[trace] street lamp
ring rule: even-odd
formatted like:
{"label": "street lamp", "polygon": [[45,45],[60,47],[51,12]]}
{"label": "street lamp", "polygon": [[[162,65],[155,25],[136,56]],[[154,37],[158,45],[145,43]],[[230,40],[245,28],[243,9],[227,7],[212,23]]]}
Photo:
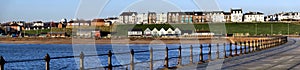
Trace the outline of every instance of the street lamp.
{"label": "street lamp", "polygon": [[271,35],[273,35],[273,24],[271,24]]}

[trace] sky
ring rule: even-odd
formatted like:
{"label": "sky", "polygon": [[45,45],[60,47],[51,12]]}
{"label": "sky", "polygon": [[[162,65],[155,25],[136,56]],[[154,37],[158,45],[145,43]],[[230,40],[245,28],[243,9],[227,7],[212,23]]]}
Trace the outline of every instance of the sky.
{"label": "sky", "polygon": [[134,11],[142,13],[151,12],[184,11],[196,11],[219,10],[228,11],[232,8],[242,8],[244,12],[255,11],[262,12],[266,15],[272,14],[280,12],[289,12],[293,11],[295,12],[300,11],[300,4],[300,0],[214,0],[157,0],[0,0],[0,23],[11,21],[25,21],[29,22],[36,21],[59,21],[64,18],[68,19],[72,19],[76,18],[83,19],[104,18],[109,16],[114,17],[118,16],[122,11]]}

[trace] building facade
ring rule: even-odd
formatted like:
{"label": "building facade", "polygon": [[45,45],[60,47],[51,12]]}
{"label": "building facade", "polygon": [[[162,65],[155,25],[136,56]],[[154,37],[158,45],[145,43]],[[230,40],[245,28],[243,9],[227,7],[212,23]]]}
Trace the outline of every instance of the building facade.
{"label": "building facade", "polygon": [[231,21],[234,22],[243,22],[243,13],[242,9],[231,9]]}
{"label": "building facade", "polygon": [[264,14],[260,12],[247,12],[249,13],[245,13],[244,16],[244,22],[264,22]]}

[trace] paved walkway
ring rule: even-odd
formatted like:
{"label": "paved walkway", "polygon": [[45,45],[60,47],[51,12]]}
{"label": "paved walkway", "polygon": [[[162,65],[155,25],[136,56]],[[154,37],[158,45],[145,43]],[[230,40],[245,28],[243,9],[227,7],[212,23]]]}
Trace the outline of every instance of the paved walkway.
{"label": "paved walkway", "polygon": [[202,70],[206,69],[210,70],[211,69],[234,70],[300,70],[300,39],[289,39],[289,42],[283,45],[265,50],[256,52],[249,54],[244,55],[231,58],[223,59],[216,60],[209,63],[207,63],[195,65],[184,66],[177,70]]}

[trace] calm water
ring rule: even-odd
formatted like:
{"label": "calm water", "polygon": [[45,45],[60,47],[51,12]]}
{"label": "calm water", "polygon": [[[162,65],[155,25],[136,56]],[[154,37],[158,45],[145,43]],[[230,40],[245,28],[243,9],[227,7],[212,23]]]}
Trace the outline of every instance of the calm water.
{"label": "calm water", "polygon": [[[195,56],[200,53],[199,52],[199,45],[193,44],[170,44],[165,45],[161,44],[155,44],[151,45],[145,44],[103,44],[95,45],[97,49],[94,49],[88,46],[94,46],[92,45],[76,45],[76,47],[75,47],[70,44],[0,44],[0,55],[2,55],[6,61],[24,60],[28,59],[43,59],[46,53],[49,53],[50,57],[75,56],[73,55],[77,56],[79,52],[75,52],[74,50],[85,50],[85,53],[89,53],[92,54],[92,52],[96,52],[98,54],[105,54],[109,51],[107,50],[112,50],[113,52],[114,53],[127,52],[131,51],[128,49],[134,49],[135,51],[148,50],[149,50],[149,47],[153,47],[154,50],[161,49],[165,49],[165,46],[168,46],[169,49],[176,48],[181,45],[182,47],[183,48],[187,48],[191,45],[192,45],[196,48],[193,49],[194,58],[194,62],[197,62],[199,60],[199,56]],[[66,58],[62,59],[54,59],[50,61],[50,68],[55,70],[60,69],[64,70],[77,69],[79,68],[79,58]],[[10,63],[5,64],[5,69],[11,70],[12,69],[38,70],[42,70],[45,69],[45,63],[43,60],[39,60],[37,61]],[[97,57],[85,57],[85,68],[94,68],[104,66],[108,65],[107,64],[107,56],[101,56]],[[135,53],[135,62],[147,62],[148,63],[139,64],[136,65],[136,68],[148,68],[149,64],[148,65],[149,57],[149,52],[145,52],[143,53]],[[113,65],[119,65],[128,64],[130,60],[130,58],[129,53],[125,54],[119,54],[113,55]],[[164,59],[164,56],[165,52],[163,51],[155,51],[154,54],[154,60]],[[170,50],[169,53],[169,57],[177,57],[178,55],[178,51],[176,50]],[[156,61],[158,62],[154,62],[154,68],[158,68],[163,66],[163,61]],[[183,49],[182,51],[182,56],[186,56],[190,55],[190,53],[189,49]],[[176,65],[177,61],[177,59],[171,59],[170,62],[170,66],[172,66]],[[189,62],[189,57],[186,57],[182,60],[184,64],[190,63]],[[129,66],[121,66],[123,67],[118,67],[118,69],[123,69]],[[203,48],[204,52],[207,53],[208,48]],[[220,46],[220,50],[223,50],[223,46]],[[89,47],[89,49],[85,49],[85,47]],[[204,46],[208,46],[205,43]],[[88,50],[91,52],[86,52]],[[203,58],[207,59],[206,57]],[[227,49],[229,48],[228,46]]]}

